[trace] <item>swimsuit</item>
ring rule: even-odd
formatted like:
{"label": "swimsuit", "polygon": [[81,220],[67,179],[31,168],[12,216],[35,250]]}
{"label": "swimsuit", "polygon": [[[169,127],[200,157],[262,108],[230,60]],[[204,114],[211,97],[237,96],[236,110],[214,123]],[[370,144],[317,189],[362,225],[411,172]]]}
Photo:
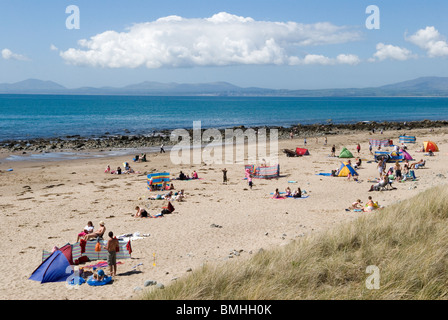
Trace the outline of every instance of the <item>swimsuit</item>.
{"label": "swimsuit", "polygon": [[116,251],[108,251],[108,256],[107,261],[109,266],[112,266],[116,264]]}

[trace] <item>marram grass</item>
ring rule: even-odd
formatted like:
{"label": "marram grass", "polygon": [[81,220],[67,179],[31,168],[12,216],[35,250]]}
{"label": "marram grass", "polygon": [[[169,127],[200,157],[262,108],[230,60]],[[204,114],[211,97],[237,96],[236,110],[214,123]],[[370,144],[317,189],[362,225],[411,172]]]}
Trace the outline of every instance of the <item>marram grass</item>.
{"label": "marram grass", "polygon": [[[412,198],[371,213],[362,213],[361,217],[349,223],[340,225],[330,230],[302,238],[280,248],[259,252],[249,259],[235,260],[222,264],[206,265],[162,289],[152,289],[144,293],[141,299],[174,300],[282,300],[317,299],[448,299],[448,186],[444,185],[430,189]],[[377,288],[368,288],[366,281],[371,274],[366,272],[367,266],[373,266],[378,269]]]}

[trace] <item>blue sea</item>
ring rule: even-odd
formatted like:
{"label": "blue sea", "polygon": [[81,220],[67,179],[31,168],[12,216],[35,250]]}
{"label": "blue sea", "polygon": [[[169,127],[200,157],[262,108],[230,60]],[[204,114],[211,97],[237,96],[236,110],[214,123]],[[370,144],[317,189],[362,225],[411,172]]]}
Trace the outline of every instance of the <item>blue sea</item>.
{"label": "blue sea", "polygon": [[23,140],[35,138],[51,138],[78,135],[85,137],[98,137],[106,135],[122,135],[126,134],[147,135],[162,129],[193,128],[193,121],[201,121],[202,128],[223,128],[243,125],[249,127],[269,125],[288,126],[299,124],[327,123],[330,118],[333,123],[353,123],[361,121],[391,121],[448,120],[448,98],[326,98],[264,97],[204,97],[115,96],[65,95],[0,95],[0,141],[9,140]]}

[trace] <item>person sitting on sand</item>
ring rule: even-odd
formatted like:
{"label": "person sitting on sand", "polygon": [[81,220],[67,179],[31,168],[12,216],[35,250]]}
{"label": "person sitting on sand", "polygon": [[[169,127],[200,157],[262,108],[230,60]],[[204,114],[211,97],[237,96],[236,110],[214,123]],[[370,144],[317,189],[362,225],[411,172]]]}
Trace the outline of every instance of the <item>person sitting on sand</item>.
{"label": "person sitting on sand", "polygon": [[93,223],[90,221],[89,220],[87,224],[84,228],[83,231],[78,234],[76,242],[79,242],[79,240],[88,234],[92,233],[94,229]]}
{"label": "person sitting on sand", "polygon": [[135,171],[129,166],[131,165],[128,165],[126,171],[124,173],[130,174],[131,173],[135,173]]}
{"label": "person sitting on sand", "polygon": [[139,162],[147,162],[146,158],[146,154],[142,153],[141,158],[140,156]]}
{"label": "person sitting on sand", "polygon": [[162,190],[167,190],[167,181],[165,180],[163,180],[162,185]]}
{"label": "person sitting on sand", "polygon": [[403,172],[405,175],[409,174],[410,167],[409,162],[408,160],[405,160],[405,162],[403,166]]}
{"label": "person sitting on sand", "polygon": [[368,197],[368,202],[366,203],[366,207],[364,209],[365,212],[370,212],[374,210],[375,209],[375,205],[376,205],[374,201],[373,201],[371,196]]}
{"label": "person sitting on sand", "polygon": [[139,162],[140,161],[139,157],[141,157],[139,155],[135,155],[135,157],[133,159],[134,162]]}
{"label": "person sitting on sand", "polygon": [[120,167],[117,167],[117,171],[116,169],[115,174],[121,174],[122,171]]}
{"label": "person sitting on sand", "polygon": [[135,218],[139,217],[144,218],[148,217],[149,214],[147,212],[144,208],[141,208],[138,206],[135,207],[136,212],[134,216]]}
{"label": "person sitting on sand", "polygon": [[352,209],[362,209],[362,201],[359,199],[356,200],[356,201],[352,203],[351,208]]}
{"label": "person sitting on sand", "polygon": [[150,190],[150,191],[154,191],[154,189],[153,178],[151,177],[148,182]]}
{"label": "person sitting on sand", "polygon": [[91,233],[84,236],[84,240],[88,241],[88,240],[99,237],[101,238],[104,234],[106,230],[105,225],[106,224],[102,221],[99,222],[100,227],[99,229]]}
{"label": "person sitting on sand", "polygon": [[278,188],[277,188],[274,193],[273,199],[274,198],[280,198],[280,194]]}
{"label": "person sitting on sand", "polygon": [[285,190],[286,195],[284,195],[288,197],[293,195],[292,194],[290,187],[288,186]]}
{"label": "person sitting on sand", "polygon": [[293,197],[296,198],[301,198],[302,196],[302,192],[300,187],[298,187],[298,189],[294,192]]}
{"label": "person sitting on sand", "polygon": [[180,170],[179,177],[178,179],[181,180],[186,180],[187,178],[185,174],[181,171]]}
{"label": "person sitting on sand", "polygon": [[96,271],[96,267],[94,267],[93,279],[96,281],[103,281],[103,280],[105,276],[105,274],[103,270],[101,269],[96,272],[94,271]]}
{"label": "person sitting on sand", "polygon": [[359,168],[361,166],[362,160],[359,158],[357,158],[355,163],[354,166],[355,169]]}
{"label": "person sitting on sand", "polygon": [[110,165],[107,165],[107,166],[104,172],[106,173],[110,173],[111,170]]}
{"label": "person sitting on sand", "polygon": [[192,175],[192,179],[198,179],[198,175],[196,171],[193,171]]}
{"label": "person sitting on sand", "polygon": [[175,196],[175,200],[180,202],[184,200],[183,199],[185,198],[184,190],[183,189]]}

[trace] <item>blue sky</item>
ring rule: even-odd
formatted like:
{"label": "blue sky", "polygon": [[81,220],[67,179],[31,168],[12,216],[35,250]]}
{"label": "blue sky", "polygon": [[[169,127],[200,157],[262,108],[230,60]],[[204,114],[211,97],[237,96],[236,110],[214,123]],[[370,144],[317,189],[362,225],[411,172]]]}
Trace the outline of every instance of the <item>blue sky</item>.
{"label": "blue sky", "polygon": [[[306,89],[377,86],[424,76],[448,76],[448,23],[446,17],[448,6],[447,1],[339,0],[300,1],[296,0],[262,1],[216,1],[211,0],[173,1],[130,0],[126,1],[0,0],[0,83],[11,83],[31,78],[54,81],[70,88],[85,86],[121,86],[144,81],[191,83],[226,81],[244,87],[252,86],[291,89]],[[370,4],[379,7],[380,29],[366,29],[366,9]],[[80,29],[68,29],[66,7],[76,5],[79,9]]]}

